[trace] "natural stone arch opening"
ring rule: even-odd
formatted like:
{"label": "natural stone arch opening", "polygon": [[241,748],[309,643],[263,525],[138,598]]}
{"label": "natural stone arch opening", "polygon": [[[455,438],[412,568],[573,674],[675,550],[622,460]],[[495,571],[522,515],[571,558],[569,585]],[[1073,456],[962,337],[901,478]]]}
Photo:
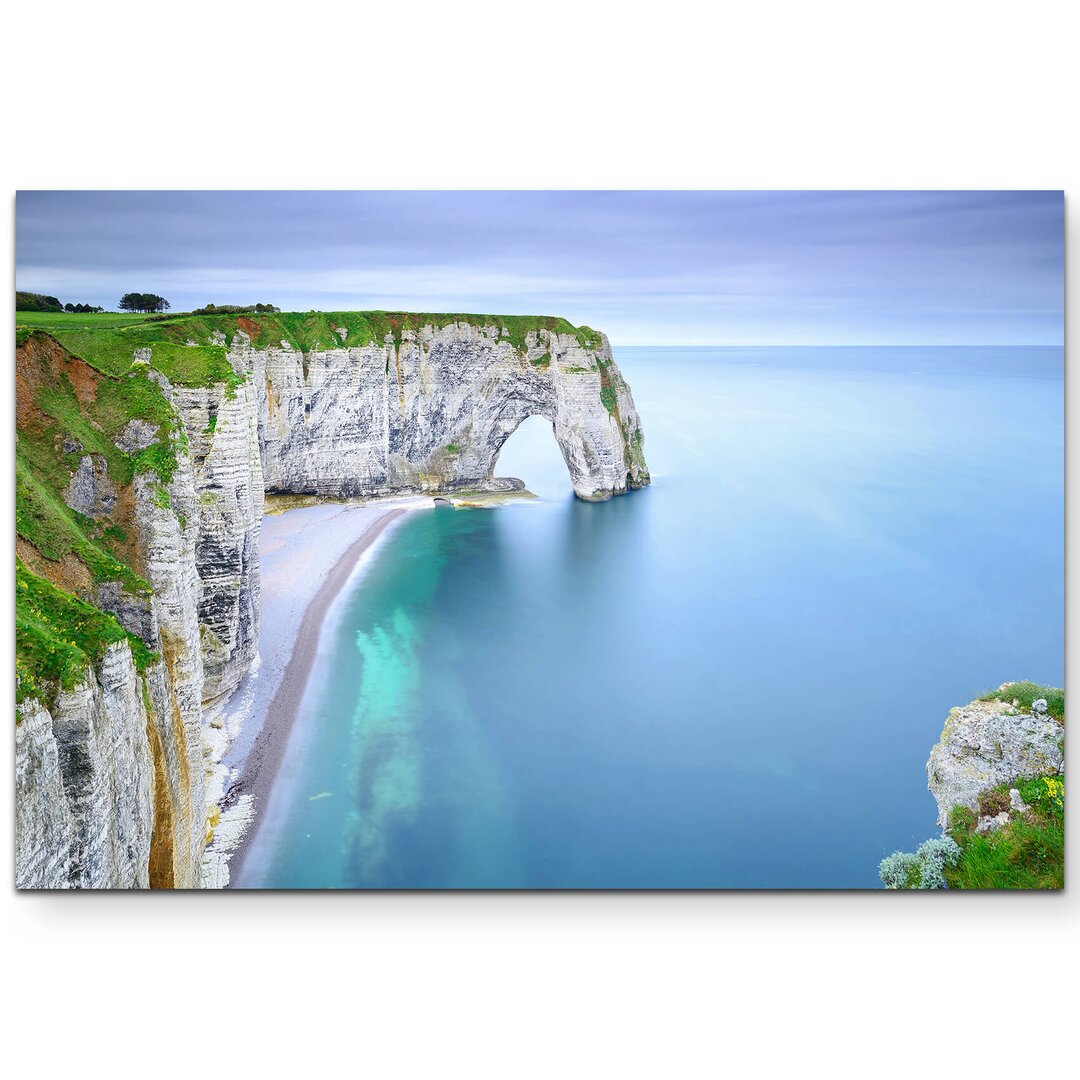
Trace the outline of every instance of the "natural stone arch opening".
{"label": "natural stone arch opening", "polygon": [[558,442],[553,421],[541,412],[534,412],[522,418],[512,431],[503,436],[492,460],[492,474],[495,479],[513,478],[521,480],[528,490],[540,497],[555,499],[574,496],[573,480],[564,454]]}

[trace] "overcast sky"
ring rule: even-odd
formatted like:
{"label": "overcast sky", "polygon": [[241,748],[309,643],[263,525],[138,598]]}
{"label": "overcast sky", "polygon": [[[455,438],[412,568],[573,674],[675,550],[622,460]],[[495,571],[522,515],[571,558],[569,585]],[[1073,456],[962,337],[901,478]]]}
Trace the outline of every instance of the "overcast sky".
{"label": "overcast sky", "polygon": [[392,309],[561,315],[606,331],[615,344],[1063,344],[1063,197],[1061,193],[989,192],[21,192],[17,197],[16,288],[114,308],[122,292],[158,292],[178,311],[213,303],[271,302],[286,310]]}

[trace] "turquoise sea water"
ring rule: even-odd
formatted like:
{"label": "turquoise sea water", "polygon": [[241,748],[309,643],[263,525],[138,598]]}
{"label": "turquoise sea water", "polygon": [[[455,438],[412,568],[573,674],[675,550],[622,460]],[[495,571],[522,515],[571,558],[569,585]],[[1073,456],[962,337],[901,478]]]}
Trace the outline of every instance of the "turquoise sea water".
{"label": "turquoise sea water", "polygon": [[643,419],[654,486],[598,506],[575,501],[548,424],[533,418],[506,445],[497,472],[522,477],[542,500],[479,511],[440,509],[410,515],[379,547],[366,574],[342,601],[340,623],[325,645],[326,677],[298,720],[298,761],[267,862],[249,883],[273,887],[876,887],[879,858],[933,834],[935,810],[923,768],[950,708],[1009,678],[1063,682],[1063,355],[1061,349],[623,349],[615,351]]}

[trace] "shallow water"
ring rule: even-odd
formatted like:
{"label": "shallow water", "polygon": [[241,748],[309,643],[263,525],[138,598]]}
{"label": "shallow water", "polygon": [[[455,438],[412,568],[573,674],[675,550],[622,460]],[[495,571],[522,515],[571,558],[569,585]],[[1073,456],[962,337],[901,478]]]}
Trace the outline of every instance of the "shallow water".
{"label": "shallow water", "polygon": [[415,513],[394,529],[339,607],[322,666],[298,723],[295,761],[269,863],[256,884],[281,887],[874,887],[879,858],[933,834],[935,807],[926,789],[925,762],[950,707],[1009,678],[1063,681],[1063,355],[1061,349],[624,349],[615,351],[642,415],[653,487],[597,506],[574,500],[548,424],[533,418],[505,446],[498,473],[523,477],[541,501],[476,511],[442,509]]}

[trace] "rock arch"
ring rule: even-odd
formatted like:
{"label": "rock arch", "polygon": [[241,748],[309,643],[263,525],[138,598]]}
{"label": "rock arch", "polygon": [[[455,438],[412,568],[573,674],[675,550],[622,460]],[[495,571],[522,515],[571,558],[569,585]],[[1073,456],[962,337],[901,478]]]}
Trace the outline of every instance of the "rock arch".
{"label": "rock arch", "polygon": [[259,438],[266,491],[338,497],[499,487],[492,474],[499,450],[519,424],[536,414],[550,420],[577,496],[596,501],[649,483],[641,425],[629,388],[615,364],[607,338],[599,334],[596,345],[584,345],[575,335],[532,330],[518,346],[494,327],[461,322],[404,333],[400,342],[304,353],[285,347],[257,351],[235,339],[230,354],[236,366],[252,371],[260,397]]}

